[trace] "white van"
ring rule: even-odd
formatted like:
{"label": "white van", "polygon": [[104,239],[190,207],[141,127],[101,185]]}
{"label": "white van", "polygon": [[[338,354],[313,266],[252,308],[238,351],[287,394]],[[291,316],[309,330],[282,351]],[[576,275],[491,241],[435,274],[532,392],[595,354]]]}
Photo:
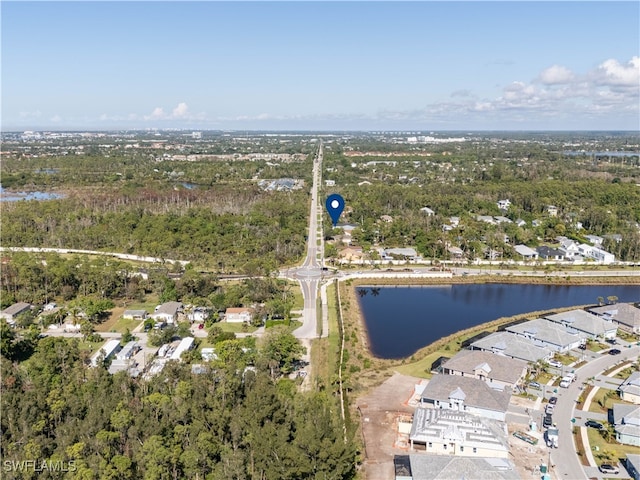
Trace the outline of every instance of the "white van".
{"label": "white van", "polygon": [[563,377],[559,385],[562,388],[568,388],[572,382],[571,378],[569,377]]}

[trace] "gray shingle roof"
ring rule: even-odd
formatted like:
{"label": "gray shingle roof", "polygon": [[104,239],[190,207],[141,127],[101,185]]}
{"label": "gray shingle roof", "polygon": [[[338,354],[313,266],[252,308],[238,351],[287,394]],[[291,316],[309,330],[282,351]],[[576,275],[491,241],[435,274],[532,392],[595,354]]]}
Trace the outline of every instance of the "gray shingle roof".
{"label": "gray shingle roof", "polygon": [[522,372],[526,367],[526,361],[510,358],[487,351],[477,350],[462,350],[444,364],[444,368],[471,375],[473,375],[476,369],[482,369],[488,372],[487,377],[501,382],[514,384],[520,379]]}
{"label": "gray shingle roof", "polygon": [[412,454],[410,458],[411,473],[414,480],[476,479],[517,480],[521,478],[512,462],[506,459],[434,455],[428,454]]}
{"label": "gray shingle roof", "polygon": [[442,402],[448,402],[450,397],[464,399],[464,404],[468,406],[505,413],[508,407],[511,395],[510,388],[503,391],[493,389],[487,385],[484,381],[473,378],[454,375],[435,375],[428,383],[422,394],[422,399],[434,400],[438,400]]}
{"label": "gray shingle roof", "polygon": [[475,349],[479,349],[493,352],[496,354],[511,357],[529,362],[535,362],[541,359],[551,357],[551,350],[534,345],[532,341],[512,334],[507,332],[496,332],[472,343],[471,346]]}
{"label": "gray shingle roof", "polygon": [[595,336],[604,334],[617,329],[616,325],[604,319],[580,309],[576,309],[556,314],[548,315],[544,318],[559,324],[564,324],[570,327],[587,333]]}

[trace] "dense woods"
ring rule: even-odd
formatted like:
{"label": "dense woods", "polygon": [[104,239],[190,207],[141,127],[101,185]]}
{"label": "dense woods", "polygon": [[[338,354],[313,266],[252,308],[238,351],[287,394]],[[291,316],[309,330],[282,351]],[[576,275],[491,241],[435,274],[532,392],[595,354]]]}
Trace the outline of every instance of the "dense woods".
{"label": "dense woods", "polygon": [[[246,370],[240,358],[226,357],[224,363],[212,364],[206,373],[192,374],[188,365],[173,363],[166,367],[162,375],[148,382],[123,374],[110,375],[101,367],[89,369],[84,365],[76,342],[60,338],[44,338],[38,342],[35,352],[28,361],[16,365],[1,357],[2,429],[1,455],[4,461],[33,459],[70,462],[74,469],[63,476],[69,479],[232,479],[353,479],[356,466],[356,452],[352,441],[345,442],[335,399],[326,392],[298,394],[291,380],[285,379],[275,381],[264,369]],[[3,479],[62,478],[60,473],[24,471],[11,472],[3,471]]]}

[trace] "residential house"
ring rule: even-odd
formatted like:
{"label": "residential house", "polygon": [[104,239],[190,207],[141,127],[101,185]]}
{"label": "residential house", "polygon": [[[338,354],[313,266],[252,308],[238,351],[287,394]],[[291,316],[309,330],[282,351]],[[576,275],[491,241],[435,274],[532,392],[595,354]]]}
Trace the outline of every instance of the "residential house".
{"label": "residential house", "polygon": [[632,480],[640,480],[640,454],[626,454],[626,457],[624,461],[627,471],[631,476]]}
{"label": "residential house", "polygon": [[482,222],[494,225],[496,222],[492,216],[482,215],[478,215],[477,217],[476,215],[476,220]]}
{"label": "residential house", "polygon": [[527,222],[524,220],[520,218],[519,218],[514,222],[518,227],[522,227],[526,226]]}
{"label": "residential house", "polygon": [[511,460],[503,458],[449,456],[428,454],[412,454],[410,455],[395,455],[394,460],[395,480],[431,480],[454,479],[467,479],[520,480],[521,478]]}
{"label": "residential house", "polygon": [[514,250],[521,256],[522,256],[524,260],[534,260],[538,258],[538,254],[537,251],[530,248],[525,245],[521,244],[514,246]]}
{"label": "residential house", "polygon": [[618,388],[618,391],[621,399],[627,402],[635,404],[640,404],[640,372],[635,371],[626,379],[623,382]]}
{"label": "residential house", "polygon": [[598,316],[579,309],[576,309],[555,314],[551,314],[543,317],[549,320],[565,327],[568,332],[573,333],[581,333],[585,334],[587,338],[594,340],[599,339],[610,339],[615,338],[617,331],[617,325]]}
{"label": "residential house", "polygon": [[247,307],[231,307],[226,309],[225,314],[225,321],[229,323],[243,323],[241,322],[249,323],[252,321],[254,313],[254,309]]}
{"label": "residential house", "polygon": [[19,315],[26,312],[30,310],[32,306],[28,303],[22,302],[17,303],[13,304],[0,312],[0,318],[4,318],[8,324],[12,326],[15,325],[16,320]]}
{"label": "residential house", "polygon": [[141,321],[146,319],[148,315],[148,314],[146,310],[125,310],[121,317],[124,319],[137,320]]}
{"label": "residential house", "polygon": [[435,211],[428,207],[424,207],[419,210],[429,217],[435,215]]}
{"label": "residential house", "polygon": [[205,321],[209,318],[211,311],[208,307],[201,307],[197,306],[199,307],[194,307],[190,309],[187,313],[186,317],[190,322],[195,323],[193,322],[201,323]]}
{"label": "residential house", "polygon": [[560,237],[555,238],[560,244],[558,248],[564,255],[565,259],[572,260],[580,254],[578,247],[578,245],[575,241],[571,240],[566,237]]}
{"label": "residential house", "polygon": [[482,350],[506,357],[534,363],[540,360],[545,360],[550,359],[553,355],[553,351],[547,347],[535,345],[533,340],[502,331],[493,333],[472,343],[469,348],[476,350]]}
{"label": "residential house", "polygon": [[453,216],[449,218],[450,224],[452,227],[456,228],[458,227],[460,222],[460,218],[456,216]]}
{"label": "residential house", "polygon": [[598,236],[594,235],[585,235],[585,237],[593,246],[600,247],[604,241],[603,237]]}
{"label": "residential house", "polygon": [[628,445],[632,445],[640,447],[640,405],[629,405],[617,403],[613,405],[613,421],[616,434],[616,440],[620,443]]}
{"label": "residential house", "polygon": [[640,309],[634,305],[629,303],[617,303],[619,304],[601,306],[588,309],[590,312],[600,316],[617,324],[620,329],[631,333],[640,334]]}
{"label": "residential house", "polygon": [[336,186],[335,185],[335,181],[333,180],[328,179],[326,180],[325,181],[325,186],[330,187]]}
{"label": "residential house", "polygon": [[180,342],[174,351],[171,355],[170,359],[173,360],[181,361],[181,357],[183,353],[193,348],[195,339],[192,337],[186,337],[182,338]]}
{"label": "residential house", "polygon": [[157,322],[163,322],[169,324],[175,324],[178,320],[178,314],[182,311],[183,305],[181,302],[167,302],[156,307],[154,312],[149,316]]}
{"label": "residential house", "polygon": [[544,246],[538,246],[536,250],[540,259],[550,261],[559,261],[564,259],[564,253],[560,250],[552,247]]}
{"label": "residential house", "polygon": [[457,411],[436,409],[420,406],[415,409],[409,438],[411,450],[418,449],[431,454],[451,456],[508,458],[509,452],[506,425],[502,422]]}
{"label": "residential house", "polygon": [[458,411],[496,420],[504,421],[511,396],[511,389],[497,390],[490,387],[487,382],[470,377],[454,375],[435,375],[431,379],[422,393],[420,401],[421,405],[430,405],[434,408]]}
{"label": "residential house", "polygon": [[361,261],[364,257],[364,253],[362,247],[349,246],[349,247],[343,249],[338,252],[338,256],[342,259],[346,261]]}
{"label": "residential house", "polygon": [[399,257],[403,260],[415,261],[419,259],[419,257],[415,249],[410,247],[406,247],[404,248],[389,248],[385,249],[385,255],[388,257],[395,258]]}
{"label": "residential house", "polygon": [[553,205],[548,205],[546,208],[547,214],[551,217],[556,217],[558,214],[558,207],[557,207]]}
{"label": "residential house", "polygon": [[111,339],[106,342],[91,358],[91,366],[96,367],[101,357],[102,357],[103,361],[108,359],[112,357],[116,353],[120,350],[120,339]]}
{"label": "residential house", "polygon": [[502,216],[495,216],[493,217],[494,219],[496,224],[500,224],[504,223],[507,224],[514,223],[509,218]]}
{"label": "residential house", "polygon": [[511,204],[510,200],[508,199],[504,199],[506,200],[499,200],[497,203],[497,205],[499,209],[504,211],[508,210]]}
{"label": "residential house", "polygon": [[380,218],[380,220],[386,223],[392,223],[393,221],[393,217],[389,215],[382,215]]}
{"label": "residential house", "polygon": [[451,259],[455,259],[459,260],[464,258],[464,252],[461,248],[453,246],[447,249],[451,256]]}
{"label": "residential house", "polygon": [[543,222],[542,221],[538,219],[534,219],[533,221],[532,219],[532,226],[535,228],[541,226]]}
{"label": "residential house", "polygon": [[462,350],[443,364],[442,368],[443,374],[474,378],[486,382],[492,389],[503,390],[507,387],[513,389],[525,377],[527,370],[527,362],[521,360],[509,358],[488,351],[476,350]]}
{"label": "residential house", "polygon": [[129,359],[138,352],[140,348],[139,344],[135,341],[129,341],[116,355],[117,360],[127,360]]}
{"label": "residential house", "polygon": [[507,326],[506,331],[533,341],[534,345],[548,348],[556,352],[566,352],[572,349],[577,348],[586,340],[587,336],[584,332],[578,332],[572,333],[562,326],[546,319],[536,319],[519,324]]}
{"label": "residential house", "polygon": [[590,257],[596,261],[606,265],[611,264],[615,262],[615,255],[608,252],[602,249],[593,247],[590,253]]}

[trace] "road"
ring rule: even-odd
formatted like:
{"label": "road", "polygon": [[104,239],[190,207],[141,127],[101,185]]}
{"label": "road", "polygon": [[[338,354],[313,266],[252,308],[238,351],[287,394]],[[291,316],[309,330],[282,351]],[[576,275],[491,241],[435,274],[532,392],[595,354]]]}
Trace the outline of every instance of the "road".
{"label": "road", "polygon": [[[307,254],[301,267],[291,269],[288,273],[300,283],[304,301],[303,314],[303,325],[293,332],[294,336],[303,341],[309,352],[310,340],[318,337],[317,320],[317,300],[319,285],[322,278],[322,267],[323,241],[321,216],[322,212],[319,208],[318,196],[321,173],[323,150],[321,142],[313,167],[313,182],[311,192],[311,200],[307,244]],[[323,331],[321,335],[326,337],[328,332]]]}
{"label": "road", "polygon": [[[579,380],[571,384],[568,389],[558,388],[558,401],[553,414],[554,418],[563,419],[558,422],[559,436],[559,448],[551,451],[551,460],[554,465],[557,478],[574,480],[592,478],[596,477],[601,478],[602,476],[595,467],[583,467],[577,454],[576,447],[573,440],[572,430],[573,426],[582,426],[584,421],[578,421],[574,424],[570,420],[575,417],[576,411],[575,406],[582,389],[582,381],[598,375],[612,366],[622,361],[637,357],[640,352],[640,346],[634,346],[630,348],[623,348],[620,355],[609,355],[605,353],[598,358],[587,363],[576,371]],[[607,478],[612,476],[607,474]]]}

